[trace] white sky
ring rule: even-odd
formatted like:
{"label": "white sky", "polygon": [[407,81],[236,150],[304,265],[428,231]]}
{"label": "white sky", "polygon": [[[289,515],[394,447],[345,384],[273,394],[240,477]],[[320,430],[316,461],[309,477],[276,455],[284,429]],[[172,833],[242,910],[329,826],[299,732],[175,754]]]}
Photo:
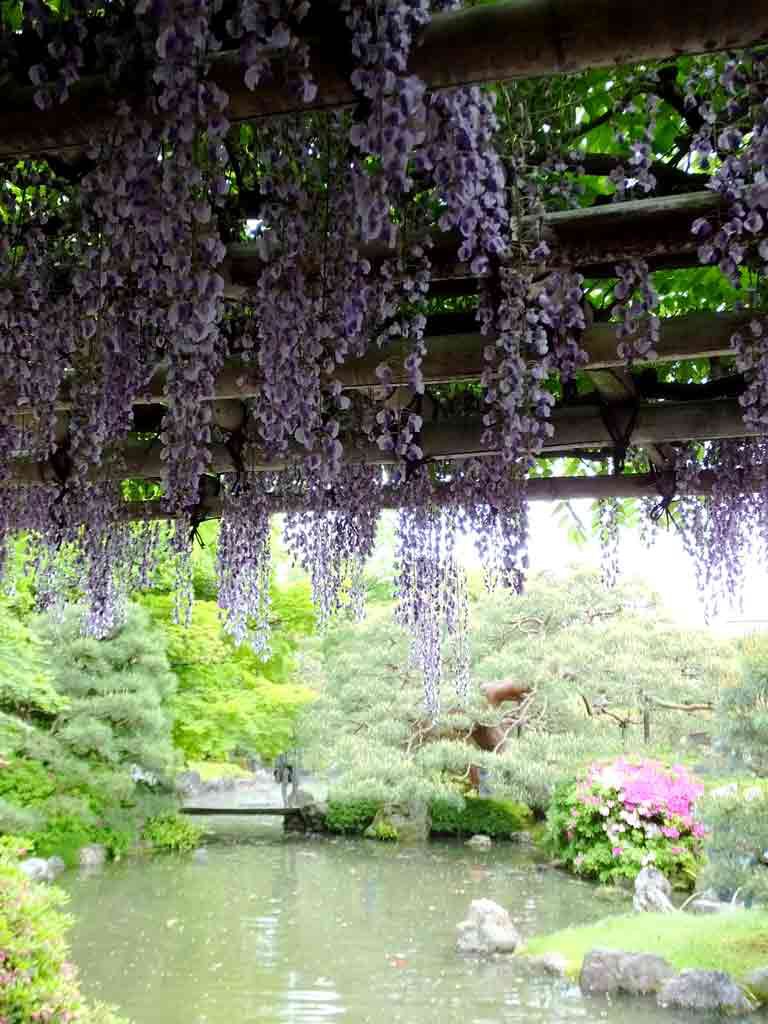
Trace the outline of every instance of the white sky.
{"label": "white sky", "polygon": [[[693,626],[705,626],[703,609],[697,594],[692,563],[684,551],[680,540],[673,529],[659,531],[658,539],[650,551],[642,546],[637,529],[622,529],[619,550],[621,575],[643,578],[660,595],[670,613],[677,621]],[[530,559],[532,570],[560,570],[575,563],[599,566],[600,559],[599,546],[595,540],[579,546],[569,541],[554,512],[555,505],[547,503],[531,503]],[[724,608],[709,625],[718,631],[742,631],[757,628],[768,628],[768,576],[761,565],[756,563],[746,579],[743,608]],[[590,501],[571,503],[587,528],[591,522]]]}

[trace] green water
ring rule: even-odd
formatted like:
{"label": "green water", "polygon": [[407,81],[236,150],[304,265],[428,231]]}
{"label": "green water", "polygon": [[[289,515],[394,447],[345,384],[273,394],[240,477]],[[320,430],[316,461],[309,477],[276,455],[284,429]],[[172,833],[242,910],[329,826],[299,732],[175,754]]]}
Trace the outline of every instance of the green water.
{"label": "green water", "polygon": [[618,907],[597,899],[591,886],[548,868],[517,846],[503,845],[480,853],[459,845],[437,844],[412,849],[354,840],[283,840],[278,827],[217,818],[218,841],[208,841],[204,858],[164,858],[112,865],[97,875],[64,877],[77,923],[73,935],[74,958],[80,966],[86,993],[114,1003],[137,1024],[220,1024],[343,1021],[353,1024],[423,1024],[489,1024],[524,1021],[533,1024],[603,1020],[609,1024],[688,1021],[644,1003],[585,1000],[569,983],[531,975],[513,960],[480,961],[458,957],[453,948],[456,923],[464,917],[471,899],[487,895],[507,907],[524,936],[595,919]]}

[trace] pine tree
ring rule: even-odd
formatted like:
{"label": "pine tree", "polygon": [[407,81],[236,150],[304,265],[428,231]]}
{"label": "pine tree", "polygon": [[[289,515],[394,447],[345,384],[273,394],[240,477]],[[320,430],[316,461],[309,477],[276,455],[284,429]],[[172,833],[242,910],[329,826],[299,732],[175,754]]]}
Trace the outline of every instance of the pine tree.
{"label": "pine tree", "polygon": [[54,723],[54,734],[73,754],[104,765],[127,767],[135,765],[143,772],[162,777],[168,776],[174,766],[169,701],[175,689],[175,678],[169,667],[162,634],[152,626],[148,614],[142,608],[132,608],[124,625],[110,637],[100,640],[80,635],[77,609],[69,612],[61,623],[47,621],[43,628],[52,667],[52,681],[55,688],[69,702]]}

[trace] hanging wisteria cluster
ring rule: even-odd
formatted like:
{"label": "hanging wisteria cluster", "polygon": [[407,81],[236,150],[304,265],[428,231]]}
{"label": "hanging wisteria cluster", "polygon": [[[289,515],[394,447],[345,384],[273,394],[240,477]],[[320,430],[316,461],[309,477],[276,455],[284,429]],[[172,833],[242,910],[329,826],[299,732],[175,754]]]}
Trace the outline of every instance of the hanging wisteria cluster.
{"label": "hanging wisteria cluster", "polygon": [[[462,536],[472,537],[489,585],[521,590],[528,566],[527,482],[556,443],[557,403],[578,409],[587,364],[585,334],[600,316],[615,323],[616,359],[629,367],[658,358],[664,302],[653,280],[654,256],[631,246],[607,255],[611,282],[594,310],[595,282],[551,230],[551,214],[593,202],[619,204],[704,176],[721,213],[692,219],[693,249],[738,288],[751,315],[732,339],[746,433],[768,433],[768,72],[765,50],[688,61],[684,77],[673,63],[643,67],[606,85],[605,110],[576,111],[547,97],[547,116],[534,124],[524,86],[454,85],[434,92],[412,69],[425,31],[436,16],[463,6],[458,0],[190,0],[72,1],[60,7],[24,0],[19,29],[0,38],[0,76],[30,89],[47,118],[97,74],[115,91],[106,129],[78,151],[4,162],[0,172],[0,559],[20,532],[41,608],[75,595],[85,603],[85,630],[102,637],[119,625],[130,590],[148,585],[159,559],[172,557],[178,618],[191,613],[194,547],[204,518],[220,515],[217,567],[222,624],[234,640],[269,655],[272,514],[285,511],[284,540],[293,558],[309,575],[321,627],[340,613],[363,614],[364,574],[382,509],[398,507],[396,588],[399,620],[412,635],[411,661],[423,673],[429,712],[438,713],[440,680],[449,672],[462,693],[469,684],[468,596],[458,550]],[[759,438],[676,448],[677,515],[704,589],[733,595],[753,537],[764,536],[765,489],[743,475],[765,465]],[[482,338],[482,368],[463,396],[483,430],[479,445],[446,462],[431,455],[426,435],[454,396],[426,385],[431,315],[448,310],[472,317]],[[281,114],[243,122],[221,82],[232,80],[256,97],[282,87],[292,98]],[[326,104],[313,55],[316,37],[330,37],[353,102]],[[615,579],[620,502],[608,497],[596,509],[607,583]],[[659,160],[662,113],[672,111],[681,120],[672,158]],[[585,140],[590,118],[623,154],[605,161]],[[470,288],[456,298],[439,275],[447,259]],[[602,448],[595,456],[622,472],[625,453]],[[365,388],[354,374],[360,362],[369,367]]]}

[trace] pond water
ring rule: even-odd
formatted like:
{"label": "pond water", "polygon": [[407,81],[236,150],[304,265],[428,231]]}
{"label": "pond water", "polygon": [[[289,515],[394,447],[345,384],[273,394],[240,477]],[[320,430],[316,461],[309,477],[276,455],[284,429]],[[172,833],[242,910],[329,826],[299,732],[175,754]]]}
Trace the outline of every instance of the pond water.
{"label": "pond water", "polygon": [[365,1024],[491,1024],[524,1021],[528,1024],[554,1024],[601,1020],[608,1024],[689,1023],[691,1018],[657,1010],[650,1002],[587,1000],[569,983],[532,975],[513,960],[480,961],[458,957],[453,948],[456,923],[464,917],[471,899],[487,895],[508,908],[521,933],[529,935],[595,919],[626,906],[597,899],[593,887],[545,866],[523,848],[504,844],[483,852],[444,842],[412,849],[354,839],[283,839],[279,824],[253,824],[253,819],[213,818],[204,854],[118,863],[95,874],[63,877],[77,921],[73,934],[74,959],[80,965],[85,993],[116,1004],[136,1024],[306,1024],[336,1020]]}

